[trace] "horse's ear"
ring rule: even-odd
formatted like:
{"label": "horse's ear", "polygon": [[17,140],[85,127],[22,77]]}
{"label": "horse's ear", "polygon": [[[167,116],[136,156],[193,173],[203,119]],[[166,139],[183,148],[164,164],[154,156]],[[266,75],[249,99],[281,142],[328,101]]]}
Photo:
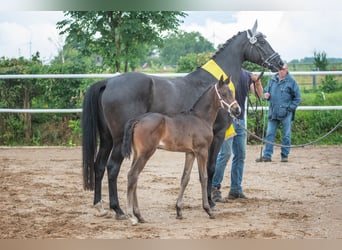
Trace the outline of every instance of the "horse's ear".
{"label": "horse's ear", "polygon": [[227,79],[227,84],[229,84],[231,80],[231,75],[229,75]]}
{"label": "horse's ear", "polygon": [[224,84],[229,85],[231,77],[232,76],[227,76],[227,78],[221,82]]}
{"label": "horse's ear", "polygon": [[221,86],[224,81],[223,75],[222,74],[219,80],[219,83]]}
{"label": "horse's ear", "polygon": [[257,32],[258,23],[257,20],[256,20],[253,27],[251,31],[252,31],[252,36],[255,36]]}

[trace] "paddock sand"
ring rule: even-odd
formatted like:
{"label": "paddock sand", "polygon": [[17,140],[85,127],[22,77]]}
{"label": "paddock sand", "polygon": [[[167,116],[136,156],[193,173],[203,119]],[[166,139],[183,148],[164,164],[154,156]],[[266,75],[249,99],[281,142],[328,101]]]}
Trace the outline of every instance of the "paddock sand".
{"label": "paddock sand", "polygon": [[[250,200],[237,200],[226,203],[217,203],[215,213],[217,219],[210,219],[202,208],[201,195],[197,167],[193,169],[190,182],[184,196],[183,220],[176,220],[175,203],[183,170],[184,154],[161,151],[157,151],[140,176],[138,184],[138,198],[141,211],[147,223],[131,226],[128,220],[116,221],[112,214],[106,217],[96,217],[92,204],[93,192],[83,192],[81,170],[81,147],[48,147],[0,148],[0,239],[54,239],[58,238],[69,239],[81,238],[94,239],[230,239],[342,239],[342,146],[315,146],[293,149],[288,163],[281,163],[277,147],[272,163],[255,163],[255,159],[260,156],[260,146],[248,146],[243,187]],[[126,177],[131,161],[125,160],[119,176],[119,194],[122,210],[126,209]],[[223,185],[223,194],[227,195],[230,182],[230,162],[227,168]],[[104,177],[103,188],[104,207],[108,208],[107,178]]]}

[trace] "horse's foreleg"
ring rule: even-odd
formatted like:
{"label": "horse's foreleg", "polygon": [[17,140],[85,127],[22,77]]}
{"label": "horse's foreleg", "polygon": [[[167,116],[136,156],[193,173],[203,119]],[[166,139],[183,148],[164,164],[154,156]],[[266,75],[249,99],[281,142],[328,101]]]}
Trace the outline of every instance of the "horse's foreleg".
{"label": "horse's foreleg", "polygon": [[220,111],[216,121],[214,125],[214,136],[211,144],[209,150],[208,155],[207,168],[208,180],[207,187],[208,199],[210,206],[210,207],[214,207],[215,205],[211,198],[212,180],[214,175],[216,164],[217,156],[219,152],[224,139],[226,129],[229,122],[229,118],[224,115],[220,115]]}
{"label": "horse's foreleg", "polygon": [[201,152],[203,153],[198,153],[197,158],[198,168],[200,179],[202,194],[202,202],[203,208],[207,213],[211,219],[215,218],[214,214],[213,213],[209,204],[208,197],[207,187],[208,181],[208,177],[206,169],[207,156],[207,152]]}
{"label": "horse's foreleg", "polygon": [[121,152],[121,145],[119,146],[113,147],[109,160],[107,164],[108,183],[109,193],[110,204],[110,208],[114,210],[116,214],[116,219],[126,219],[125,215],[121,209],[119,204],[117,188],[117,178],[120,171],[121,166],[123,159]]}
{"label": "horse's foreleg", "polygon": [[181,185],[177,200],[176,205],[177,217],[175,218],[180,219],[182,219],[183,218],[181,208],[182,210],[182,200],[185,189],[188,184],[189,180],[190,180],[190,176],[193,165],[195,159],[195,155],[192,153],[186,153],[185,160],[184,168],[183,173],[181,180]]}

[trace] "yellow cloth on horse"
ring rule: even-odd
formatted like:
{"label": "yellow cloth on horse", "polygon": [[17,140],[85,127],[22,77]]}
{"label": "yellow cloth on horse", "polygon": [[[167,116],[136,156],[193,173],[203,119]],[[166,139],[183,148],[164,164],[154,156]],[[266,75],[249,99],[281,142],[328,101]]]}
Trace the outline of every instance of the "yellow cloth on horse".
{"label": "yellow cloth on horse", "polygon": [[[212,59],[210,60],[201,67],[211,74],[217,79],[219,80],[222,75],[225,81],[228,77],[226,74],[216,62]],[[235,129],[234,128],[232,124],[231,124],[226,131],[225,135],[225,139],[227,139],[236,135]],[[235,87],[232,81],[230,81],[229,86],[233,93],[235,98]]]}
{"label": "yellow cloth on horse", "polygon": [[232,137],[236,135],[236,134],[233,124],[231,124],[226,131],[225,135],[225,139],[231,138]]}

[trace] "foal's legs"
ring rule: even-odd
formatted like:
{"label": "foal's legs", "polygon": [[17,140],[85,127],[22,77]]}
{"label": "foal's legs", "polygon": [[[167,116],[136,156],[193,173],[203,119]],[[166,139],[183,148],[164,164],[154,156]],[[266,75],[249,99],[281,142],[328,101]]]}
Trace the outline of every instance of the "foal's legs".
{"label": "foal's legs", "polygon": [[194,153],[186,153],[185,160],[184,168],[183,173],[181,180],[181,185],[177,200],[176,205],[177,217],[175,218],[179,219],[183,219],[182,213],[181,208],[182,210],[182,200],[185,189],[188,184],[190,177],[191,172],[195,158],[195,157]]}
{"label": "foal's legs", "polygon": [[139,175],[145,166],[147,161],[152,155],[155,151],[155,150],[151,153],[146,155],[146,154],[136,157],[134,155],[134,158],[130,169],[127,176],[127,216],[131,222],[132,225],[137,225],[138,222],[144,223],[145,221],[141,215],[138,204],[137,193],[137,183]]}
{"label": "foal's legs", "polygon": [[197,159],[199,174],[202,192],[202,204],[204,209],[208,214],[210,218],[210,219],[214,219],[215,217],[210,207],[208,200],[207,186],[208,184],[208,178],[206,166],[208,154],[207,150],[201,150],[202,152],[197,153]]}

